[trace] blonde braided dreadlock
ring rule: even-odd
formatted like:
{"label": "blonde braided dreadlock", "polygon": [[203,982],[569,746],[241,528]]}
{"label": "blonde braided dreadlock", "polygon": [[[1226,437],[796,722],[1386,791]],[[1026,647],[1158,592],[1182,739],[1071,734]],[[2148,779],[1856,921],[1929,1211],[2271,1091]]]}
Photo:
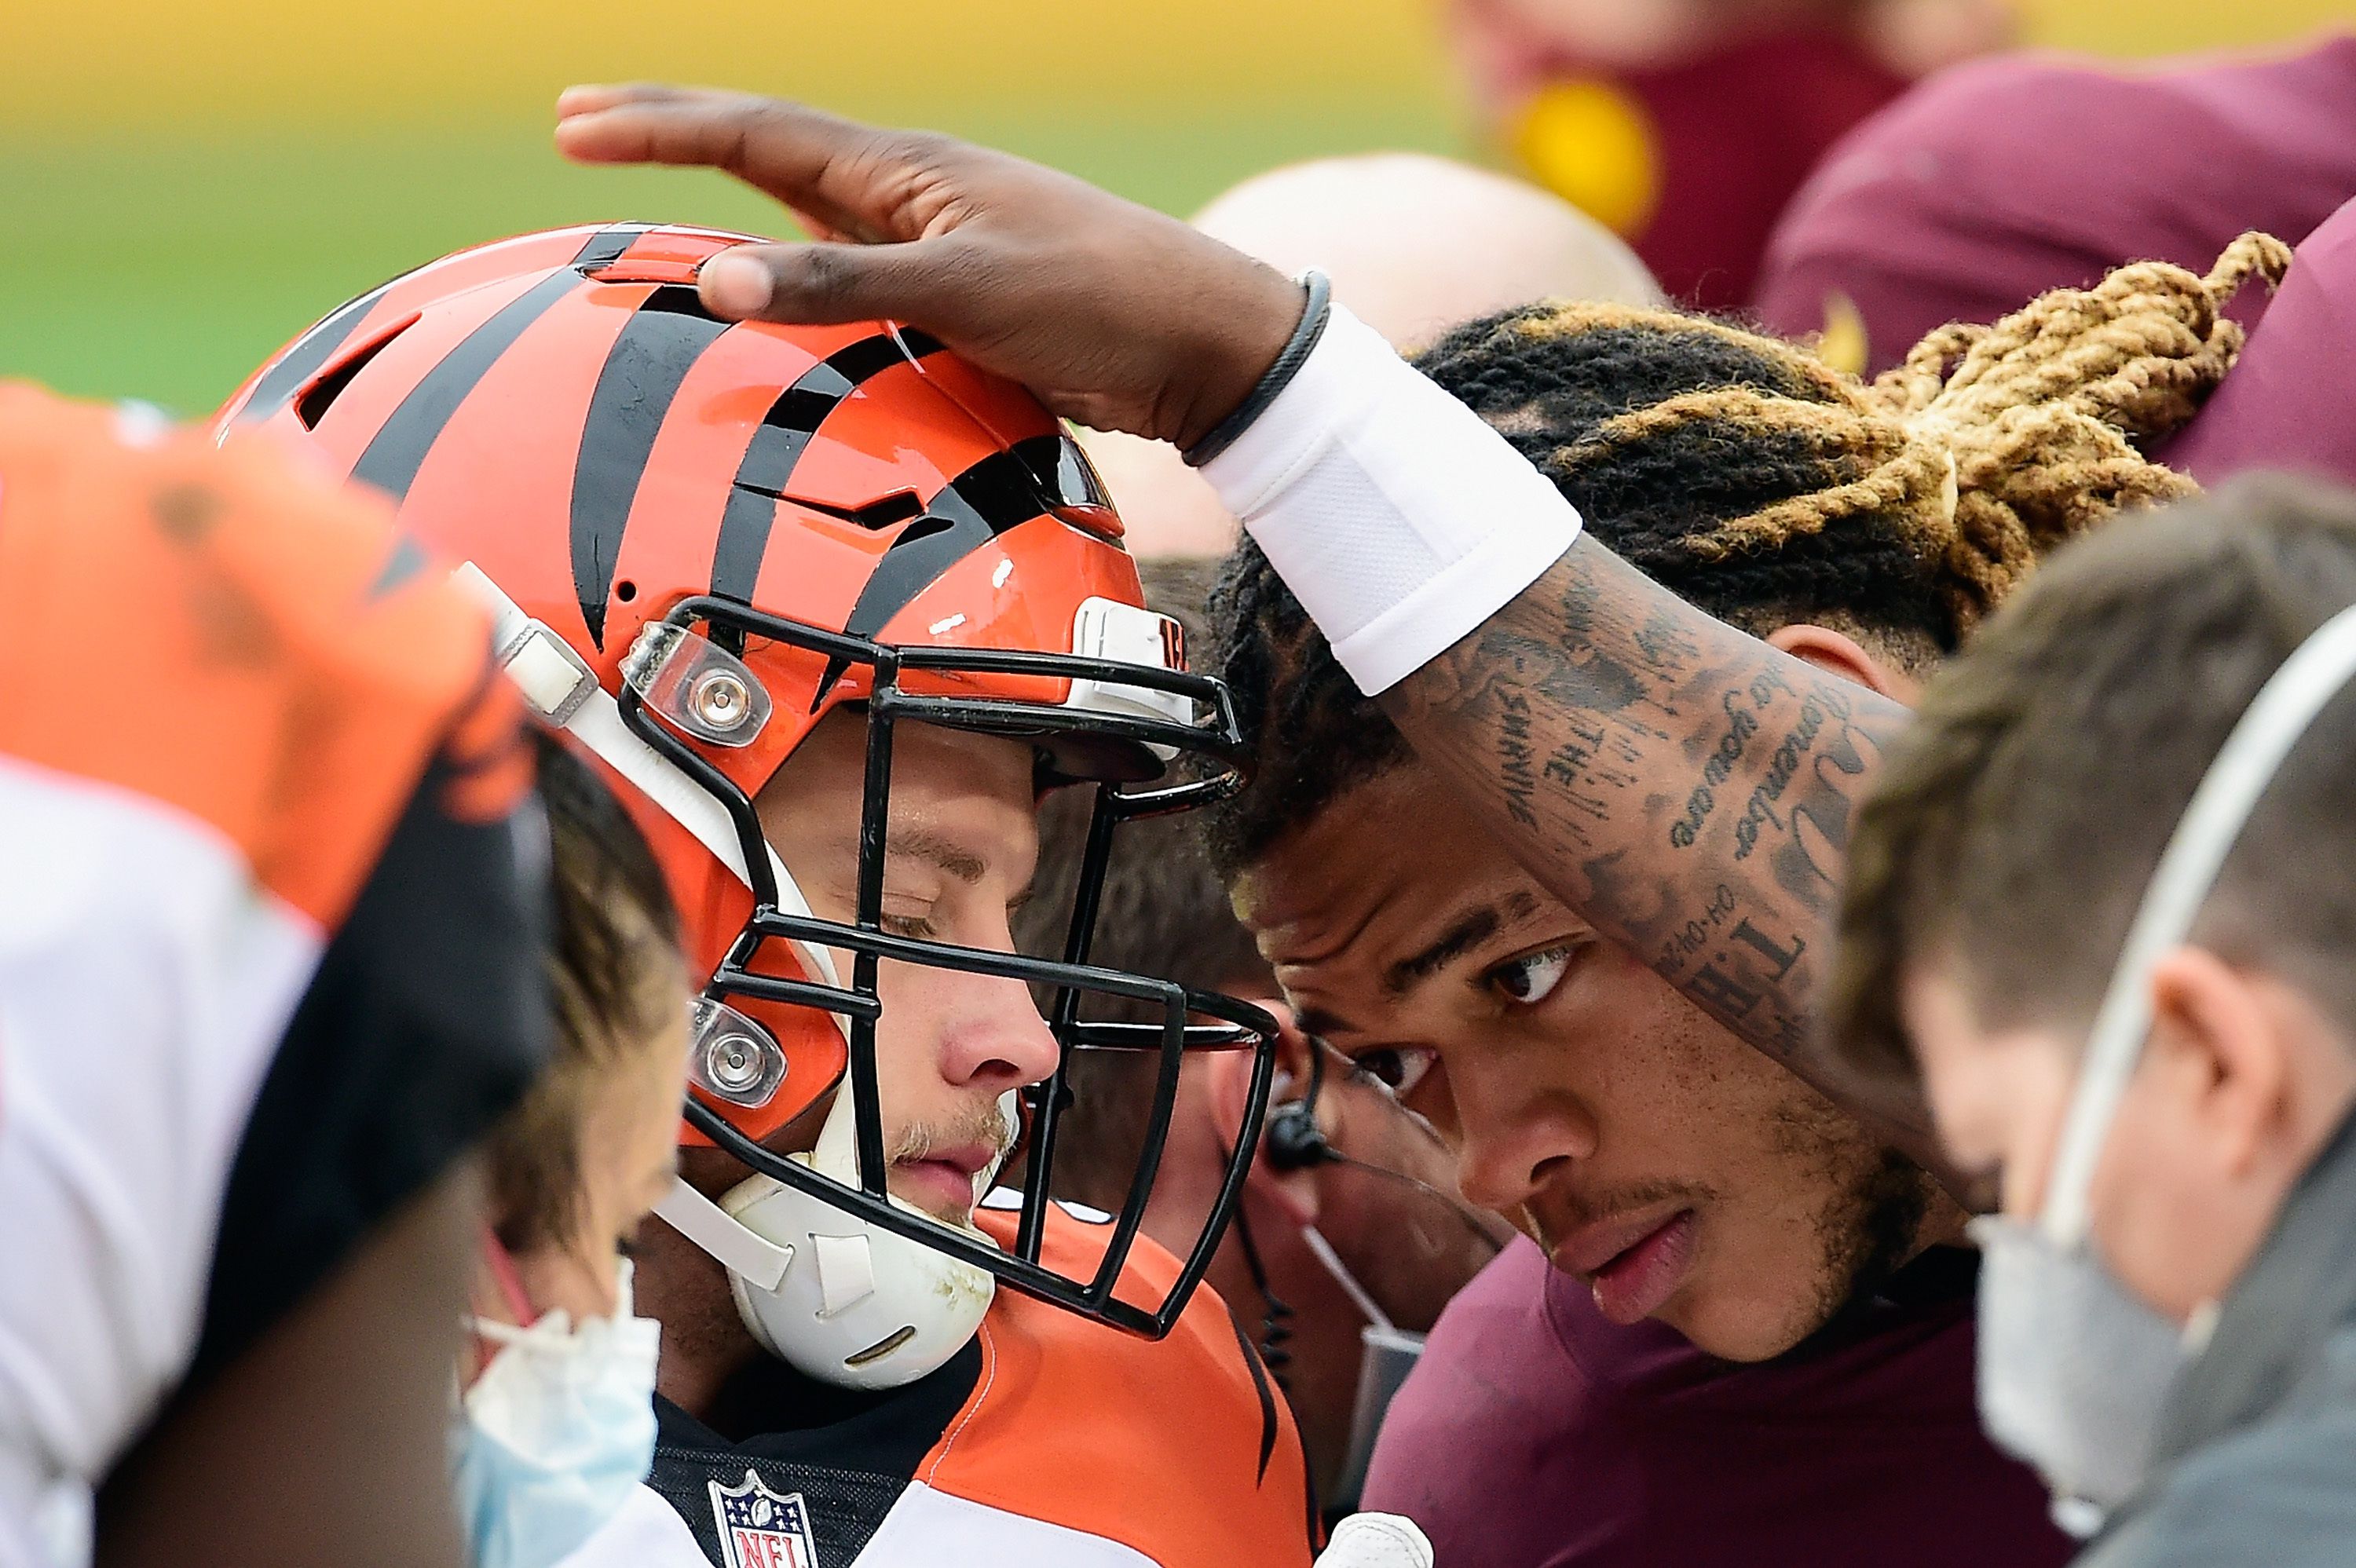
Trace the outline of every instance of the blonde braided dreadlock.
{"label": "blonde braided dreadlock", "polygon": [[[1794,533],[1817,533],[1839,519],[1867,512],[1903,515],[1944,573],[1957,636],[2020,582],[2041,552],[2125,509],[2191,494],[2191,481],[2144,457],[2135,445],[2179,429],[2230,368],[2243,344],[2243,331],[2222,306],[2253,275],[2277,282],[2289,263],[2289,248],[2269,236],[2251,232],[2235,240],[2205,278],[2165,261],[2121,267],[2091,289],[2053,291],[1990,326],[1951,325],[1933,334],[1869,387],[1855,384],[1795,349],[1798,371],[1823,400],[1800,401],[1742,386],[1694,391],[1607,421],[1586,442],[1556,452],[1546,466],[1560,480],[1622,446],[1658,438],[1692,421],[1780,429],[1855,461],[1858,477],[1760,508],[1687,543],[1701,560],[1777,547]],[[1576,306],[1522,325],[1520,330],[1586,330]]]}
{"label": "blonde braided dreadlock", "polygon": [[[1417,357],[1419,368],[1495,427],[1580,508],[1596,539],[1691,603],[1757,635],[1802,620],[1846,630],[1899,665],[1921,668],[1957,647],[1972,627],[2030,572],[2040,553],[2127,508],[2187,495],[2193,485],[2138,450],[2185,423],[2233,365],[2244,336],[2221,307],[2253,275],[2278,282],[2290,254],[2277,240],[2253,232],[2234,241],[2206,277],[2158,261],[2124,266],[2090,289],[2051,292],[1993,325],[1943,327],[1870,386],[1830,368],[1806,347],[1698,315],[1611,304],[1547,302],[1462,325]],[[1379,708],[1360,697],[1280,581],[1248,539],[1228,565],[1214,604],[1215,660],[1260,756],[1260,777],[1212,823],[1214,853],[1231,867],[1300,824],[1336,794],[1407,755]]]}

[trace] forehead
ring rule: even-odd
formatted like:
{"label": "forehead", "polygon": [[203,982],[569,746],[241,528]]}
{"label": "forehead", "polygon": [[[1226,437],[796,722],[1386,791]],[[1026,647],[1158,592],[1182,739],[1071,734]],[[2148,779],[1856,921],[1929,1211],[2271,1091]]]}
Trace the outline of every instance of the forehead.
{"label": "forehead", "polygon": [[[1027,811],[1033,803],[1034,753],[1026,742],[905,720],[892,728],[892,784],[895,796],[905,791],[941,796],[995,796],[1020,801]],[[821,720],[782,764],[767,787],[810,795],[835,790],[863,792],[869,730],[863,710],[839,708]]]}
{"label": "forehead", "polygon": [[1564,913],[1505,851],[1446,799],[1429,772],[1409,763],[1346,794],[1249,867],[1236,884],[1237,909],[1296,1006],[1355,1023],[1398,1001],[1417,981],[1541,916]]}
{"label": "forehead", "polygon": [[[979,849],[1012,836],[1027,846],[1036,842],[1034,769],[1033,750],[1024,742],[918,722],[894,725],[889,813],[893,848],[905,844],[911,832],[963,842]],[[861,713],[837,709],[812,731],[760,794],[760,806],[772,836],[806,840],[844,837],[857,834],[864,798],[868,728]]]}

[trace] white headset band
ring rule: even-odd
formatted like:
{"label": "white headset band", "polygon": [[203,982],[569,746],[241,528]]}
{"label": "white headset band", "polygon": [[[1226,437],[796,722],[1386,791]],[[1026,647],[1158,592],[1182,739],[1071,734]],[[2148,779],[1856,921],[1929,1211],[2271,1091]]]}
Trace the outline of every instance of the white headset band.
{"label": "white headset band", "polygon": [[2091,1182],[2110,1126],[2142,1051],[2151,1023],[2150,971],[2158,960],[2186,939],[2242,829],[2279,768],[2318,714],[2356,674],[2356,605],[2319,625],[2265,683],[2212,761],[2170,837],[2141,902],[2093,1027],[2061,1135],[2039,1225],[2059,1245],[2074,1246],[2087,1234]]}

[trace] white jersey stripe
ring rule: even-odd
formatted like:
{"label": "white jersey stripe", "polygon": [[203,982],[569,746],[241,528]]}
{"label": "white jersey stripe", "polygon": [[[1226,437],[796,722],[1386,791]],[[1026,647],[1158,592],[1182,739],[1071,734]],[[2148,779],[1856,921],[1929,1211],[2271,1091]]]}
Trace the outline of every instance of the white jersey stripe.
{"label": "white jersey stripe", "polygon": [[[853,1564],[824,1563],[819,1568],[1158,1568],[1151,1558],[1123,1543],[937,1490],[914,1480],[906,1486]],[[641,1487],[601,1531],[560,1564],[560,1568],[711,1568],[696,1539],[666,1501],[649,1488]]]}

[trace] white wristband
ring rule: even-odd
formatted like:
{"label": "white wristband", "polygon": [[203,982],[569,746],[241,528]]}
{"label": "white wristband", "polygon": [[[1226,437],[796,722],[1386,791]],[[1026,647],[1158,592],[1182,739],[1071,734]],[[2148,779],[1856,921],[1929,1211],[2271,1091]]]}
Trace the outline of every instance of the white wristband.
{"label": "white wristband", "polygon": [[1402,361],[1379,336],[1337,304],[1321,340],[1289,385],[1232,445],[1199,470],[1250,533],[1328,640],[1337,659],[1365,694],[1379,694],[1459,641],[1537,579],[1577,539],[1581,518],[1548,481],[1468,408]]}

